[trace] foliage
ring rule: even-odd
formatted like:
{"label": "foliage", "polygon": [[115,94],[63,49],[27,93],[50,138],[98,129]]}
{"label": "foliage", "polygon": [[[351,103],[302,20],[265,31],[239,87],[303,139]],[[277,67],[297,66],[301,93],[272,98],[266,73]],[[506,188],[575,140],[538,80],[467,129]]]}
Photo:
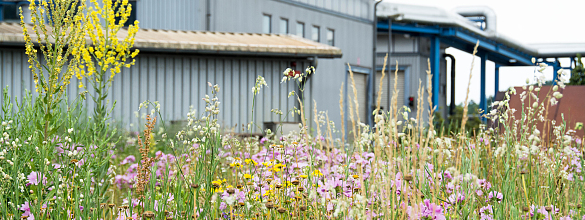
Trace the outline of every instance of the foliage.
{"label": "foliage", "polygon": [[585,66],[584,66],[581,58],[582,58],[580,54],[577,54],[576,64],[574,69],[572,70],[571,74],[570,83],[569,81],[568,85],[585,85]]}
{"label": "foliage", "polygon": [[[161,106],[156,102],[145,101],[138,107],[149,109],[143,133],[127,135],[108,129],[107,109],[93,111],[99,118],[87,119],[82,117],[82,93],[72,103],[57,94],[65,94],[67,80],[52,69],[65,66],[53,56],[44,55],[46,66],[33,60],[31,64],[39,76],[37,91],[39,98],[33,100],[30,93],[14,106],[5,89],[0,126],[2,148],[0,154],[0,211],[6,219],[330,219],[575,219],[584,217],[583,137],[577,137],[567,123],[546,120],[548,111],[562,96],[558,90],[543,100],[536,99],[541,84],[519,95],[521,100],[531,104],[519,109],[510,109],[508,99],[517,94],[513,88],[505,93],[506,99],[491,104],[492,110],[483,115],[489,120],[505,126],[498,130],[474,125],[473,119],[468,122],[463,112],[478,112],[474,103],[460,108],[461,122],[451,119],[453,126],[462,125],[448,134],[435,129],[432,109],[424,109],[424,100],[417,102],[417,118],[408,118],[409,108],[398,108],[394,96],[390,112],[374,115],[375,127],[370,127],[353,118],[360,114],[353,76],[350,69],[354,97],[348,103],[353,137],[344,142],[344,132],[337,132],[324,113],[315,113],[313,118],[306,118],[303,95],[305,77],[316,72],[312,67],[302,74],[285,69],[283,82],[296,82],[298,88],[286,97],[299,101],[300,108],[271,111],[283,117],[300,117],[299,131],[288,134],[267,130],[265,138],[249,137],[243,138],[224,133],[218,122],[220,110],[220,86],[208,83],[212,93],[204,97],[205,110],[199,113],[193,108],[187,115],[187,124],[175,134],[167,135],[168,128],[160,113]],[[93,46],[82,44],[66,48],[82,55],[62,56],[70,64],[62,76],[71,76],[76,73],[93,80],[95,89],[106,88],[117,68],[134,56],[128,52],[132,42],[115,47],[111,36],[101,38],[97,26],[106,23],[105,29],[119,28],[108,24],[114,5],[104,4],[105,9],[73,10],[76,1],[59,0],[39,3],[49,5],[35,9],[38,18],[48,6],[52,7],[51,17],[56,23],[71,19],[64,15],[79,16],[84,26],[66,36],[81,36],[97,31]],[[46,47],[48,51],[65,51],[65,44],[44,42],[38,48]],[[254,95],[260,94],[262,86],[268,86],[263,77],[259,76],[252,90]],[[26,48],[31,57],[35,48],[29,35]],[[419,98],[426,93],[431,101],[430,88],[419,87]],[[99,104],[108,93],[103,93],[94,98]],[[432,118],[427,122],[422,120],[425,114]],[[97,24],[97,18],[107,18]],[[460,132],[472,128],[475,132]],[[154,127],[158,120],[159,131]]]}

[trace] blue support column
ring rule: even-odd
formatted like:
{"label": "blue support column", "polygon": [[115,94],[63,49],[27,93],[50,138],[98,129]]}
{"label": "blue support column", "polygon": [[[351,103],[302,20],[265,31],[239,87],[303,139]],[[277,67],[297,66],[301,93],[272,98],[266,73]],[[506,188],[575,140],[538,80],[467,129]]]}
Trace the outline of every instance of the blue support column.
{"label": "blue support column", "polygon": [[499,74],[500,66],[501,65],[497,64],[495,66],[495,75],[494,90],[495,88],[494,94],[494,98],[496,95],[499,91]]}
{"label": "blue support column", "polygon": [[[483,113],[487,113],[487,109],[486,90],[486,64],[488,57],[487,53],[482,53],[480,54],[481,62],[481,77],[480,75],[481,81],[480,101],[480,105],[479,107],[485,112]],[[480,119],[484,122],[487,120],[483,117]]]}
{"label": "blue support column", "polygon": [[3,21],[3,17],[4,19],[3,14],[3,5],[4,4],[0,3],[0,21]]}
{"label": "blue support column", "polygon": [[553,85],[556,85],[557,84],[558,76],[557,72],[561,69],[561,67],[560,63],[556,57],[555,60],[553,64]]}
{"label": "blue support column", "polygon": [[573,63],[575,62],[575,57],[570,57],[570,62],[569,69],[572,74],[573,67]]}
{"label": "blue support column", "polygon": [[430,60],[431,64],[432,84],[432,92],[433,108],[435,108],[435,111],[438,111],[439,98],[440,74],[440,57],[441,59],[440,50],[440,38],[436,36],[432,36],[434,37],[431,37],[431,43]]}

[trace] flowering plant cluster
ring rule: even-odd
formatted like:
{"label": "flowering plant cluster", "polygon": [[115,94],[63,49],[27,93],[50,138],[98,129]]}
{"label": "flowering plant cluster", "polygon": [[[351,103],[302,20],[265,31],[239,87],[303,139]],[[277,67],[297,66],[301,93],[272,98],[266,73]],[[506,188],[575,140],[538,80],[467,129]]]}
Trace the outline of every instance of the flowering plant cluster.
{"label": "flowering plant cluster", "polygon": [[[352,72],[350,76],[354,96],[349,102],[350,124],[338,131],[326,112],[306,113],[302,96],[306,79],[316,73],[312,66],[303,73],[288,68],[281,83],[296,82],[298,90],[289,92],[287,97],[297,100],[300,108],[271,111],[278,116],[299,118],[299,130],[289,133],[265,130],[261,137],[252,134],[254,123],[247,124],[246,134],[235,134],[221,124],[220,86],[207,83],[212,93],[203,97],[206,109],[190,109],[185,127],[172,134],[160,116],[160,103],[147,101],[139,106],[149,110],[142,133],[124,133],[108,127],[103,102],[108,93],[99,93],[94,99],[100,107],[95,112],[98,119],[83,118],[81,101],[68,103],[59,99],[72,75],[90,78],[95,89],[104,91],[120,68],[131,66],[138,51],[130,52],[138,23],[128,28],[128,37],[121,41],[116,37],[132,8],[127,1],[89,1],[95,5],[86,9],[84,1],[60,0],[31,3],[36,24],[32,30],[44,30],[42,14],[50,7],[53,24],[63,24],[53,41],[44,39],[36,48],[23,21],[27,53],[31,58],[31,68],[49,70],[48,75],[33,71],[40,97],[33,101],[30,93],[15,108],[5,90],[0,117],[0,219],[228,219],[585,219],[585,194],[583,137],[577,136],[575,131],[583,128],[582,123],[574,127],[548,118],[548,109],[561,99],[564,86],[561,81],[544,100],[538,99],[541,86],[527,86],[521,94],[510,88],[504,101],[496,102],[485,115],[492,123],[491,127],[485,125],[475,134],[465,134],[465,118],[460,133],[445,134],[432,127],[433,109],[426,109],[422,98],[414,109],[397,106],[395,96],[387,113],[375,112],[375,126],[361,124],[358,99]],[[41,68],[36,56],[37,47],[43,51],[44,59],[53,60],[51,68]],[[252,90],[255,99],[267,82],[259,75]],[[520,109],[510,108],[509,101],[512,96],[518,96],[525,105]],[[431,87],[418,89],[418,97],[430,96]],[[64,75],[57,74],[66,62],[70,64]],[[85,45],[87,35],[93,45]],[[546,65],[540,65],[540,73],[546,69]],[[424,115],[428,115],[430,122],[424,122]],[[341,94],[340,109],[344,109]]]}

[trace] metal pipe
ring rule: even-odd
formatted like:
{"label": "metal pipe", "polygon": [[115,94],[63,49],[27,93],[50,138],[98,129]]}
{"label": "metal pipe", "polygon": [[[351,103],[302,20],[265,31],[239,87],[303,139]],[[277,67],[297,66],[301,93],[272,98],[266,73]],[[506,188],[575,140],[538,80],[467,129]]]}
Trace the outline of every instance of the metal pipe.
{"label": "metal pipe", "polygon": [[377,8],[378,4],[382,2],[382,0],[377,0],[375,4],[374,3],[373,24],[373,52],[371,73],[369,83],[370,87],[368,90],[368,94],[366,102],[368,106],[367,107],[367,114],[366,112],[367,118],[367,123],[371,126],[373,126],[373,115],[371,115],[374,109],[373,99],[374,101],[375,99],[375,94],[374,90],[375,86],[375,78],[377,73],[376,68],[376,61],[377,53],[376,55],[377,37]]}
{"label": "metal pipe", "polygon": [[453,55],[449,54],[444,54],[445,59],[446,58],[450,58],[451,62],[451,74],[450,81],[451,79],[450,92],[450,96],[451,102],[449,108],[449,114],[452,115],[455,113],[455,105],[456,107],[455,100],[455,67],[456,61]]}
{"label": "metal pipe", "polygon": [[464,6],[462,7],[457,7],[452,10],[454,12],[460,15],[465,17],[476,16],[481,16],[485,17],[485,19],[486,27],[484,31],[492,32],[496,32],[497,27],[496,23],[497,23],[496,15],[495,11],[488,7],[484,6]]}

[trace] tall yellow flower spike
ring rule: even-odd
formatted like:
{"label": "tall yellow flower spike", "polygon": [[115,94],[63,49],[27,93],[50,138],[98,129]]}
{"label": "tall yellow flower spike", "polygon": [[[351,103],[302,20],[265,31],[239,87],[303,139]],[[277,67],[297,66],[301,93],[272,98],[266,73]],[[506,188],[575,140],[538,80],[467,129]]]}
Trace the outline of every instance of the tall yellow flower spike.
{"label": "tall yellow flower spike", "polygon": [[[29,67],[33,75],[33,79],[37,93],[42,97],[47,97],[45,105],[50,106],[54,103],[58,102],[64,93],[66,88],[74,74],[79,72],[80,60],[75,58],[79,55],[79,48],[85,44],[85,27],[82,22],[85,5],[84,1],[66,0],[57,1],[47,0],[36,1],[34,0],[29,0],[29,8],[31,12],[31,19],[32,25],[26,24],[21,8],[20,13],[21,25],[26,46],[25,52],[28,57]],[[42,59],[46,62],[41,62],[38,58],[39,51],[34,47],[34,43],[38,44],[38,48],[42,54]],[[70,55],[74,57],[73,59],[69,59]]]}

